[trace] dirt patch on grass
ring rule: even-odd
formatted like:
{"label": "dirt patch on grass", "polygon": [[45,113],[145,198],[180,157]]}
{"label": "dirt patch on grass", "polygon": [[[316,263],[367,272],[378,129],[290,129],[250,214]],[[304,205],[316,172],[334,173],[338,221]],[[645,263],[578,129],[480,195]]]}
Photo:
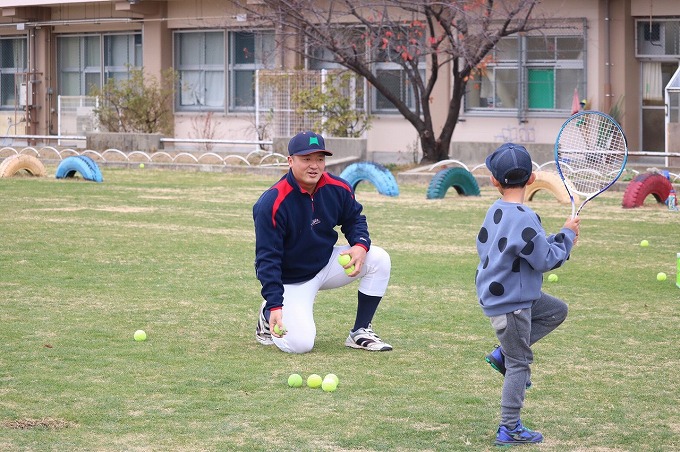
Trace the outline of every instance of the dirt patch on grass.
{"label": "dirt patch on grass", "polygon": [[26,419],[7,420],[0,422],[3,427],[10,429],[24,430],[37,428],[53,430],[59,429],[76,427],[76,424],[62,419],[46,418],[37,419],[25,418]]}

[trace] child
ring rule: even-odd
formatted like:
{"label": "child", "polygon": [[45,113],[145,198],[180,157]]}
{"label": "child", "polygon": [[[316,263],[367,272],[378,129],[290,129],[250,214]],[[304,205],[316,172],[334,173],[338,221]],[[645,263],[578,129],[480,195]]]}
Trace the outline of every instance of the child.
{"label": "child", "polygon": [[493,204],[488,211],[476,241],[480,262],[476,271],[475,281],[479,302],[485,315],[489,317],[500,344],[485,360],[495,369],[505,376],[502,393],[500,426],[497,431],[495,445],[510,445],[542,442],[542,435],[523,426],[520,416],[526,390],[530,385],[530,365],[533,360],[532,345],[560,325],[567,316],[567,306],[564,302],[541,291],[543,273],[560,267],[568,258],[579,232],[579,218],[568,218],[559,234],[547,236],[536,213],[523,203],[526,185],[533,183],[536,177],[532,170],[532,160],[527,150],[519,144],[505,143],[486,158],[486,166],[491,172],[491,182],[503,196]]}

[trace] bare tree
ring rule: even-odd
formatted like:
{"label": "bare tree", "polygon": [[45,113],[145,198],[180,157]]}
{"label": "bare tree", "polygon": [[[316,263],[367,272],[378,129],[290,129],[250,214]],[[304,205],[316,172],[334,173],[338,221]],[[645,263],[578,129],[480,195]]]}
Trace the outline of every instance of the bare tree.
{"label": "bare tree", "polygon": [[[501,38],[514,34],[542,28],[541,19],[533,17],[538,0],[473,0],[441,1],[419,0],[261,0],[258,5],[244,0],[237,0],[238,4],[248,12],[249,19],[274,25],[278,30],[280,45],[306,58],[338,64],[362,76],[414,126],[420,138],[424,162],[435,162],[448,158],[450,145],[468,80],[483,68],[491,51]],[[451,70],[453,87],[445,119],[438,134],[433,123],[431,107],[433,92],[443,70]],[[412,95],[408,100],[399,93],[389,79],[378,76],[373,66],[380,62],[396,63],[403,72]]]}

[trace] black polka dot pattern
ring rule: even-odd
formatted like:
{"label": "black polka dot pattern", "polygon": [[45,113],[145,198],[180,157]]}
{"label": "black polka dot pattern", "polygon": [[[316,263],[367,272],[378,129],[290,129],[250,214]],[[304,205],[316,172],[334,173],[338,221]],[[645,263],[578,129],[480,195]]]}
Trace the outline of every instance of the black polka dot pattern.
{"label": "black polka dot pattern", "polygon": [[521,235],[523,240],[527,242],[531,241],[537,235],[537,231],[532,228],[528,227],[523,230]]}
{"label": "black polka dot pattern", "polygon": [[502,284],[501,284],[497,282],[492,282],[489,286],[489,290],[492,295],[497,296],[501,296],[503,295],[505,290]]}
{"label": "black polka dot pattern", "polygon": [[482,227],[479,232],[478,236],[478,240],[482,243],[486,243],[488,239],[488,231],[486,228]]}
{"label": "black polka dot pattern", "polygon": [[534,243],[532,242],[533,238],[537,235],[537,231],[532,228],[528,227],[523,230],[521,235],[526,244],[522,249],[520,253],[527,256],[533,253],[534,249]]}
{"label": "black polka dot pattern", "polygon": [[498,225],[502,219],[503,213],[501,209],[497,209],[494,213],[493,219],[494,223],[494,224]]}
{"label": "black polka dot pattern", "polygon": [[502,237],[498,242],[498,248],[501,253],[504,251],[507,245],[507,237]]}

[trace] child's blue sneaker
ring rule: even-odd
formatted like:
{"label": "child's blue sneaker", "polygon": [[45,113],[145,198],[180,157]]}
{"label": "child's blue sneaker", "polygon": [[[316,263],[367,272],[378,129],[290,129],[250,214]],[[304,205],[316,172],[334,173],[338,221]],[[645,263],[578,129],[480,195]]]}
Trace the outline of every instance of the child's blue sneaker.
{"label": "child's blue sneaker", "polygon": [[505,377],[506,371],[504,360],[504,356],[502,352],[502,348],[497,345],[492,352],[488,354],[485,358],[486,362],[490,364],[492,368],[500,373]]}
{"label": "child's blue sneaker", "polygon": [[[501,347],[497,345],[492,352],[488,354],[485,358],[486,362],[490,364],[492,368],[501,373],[504,377],[506,373],[506,368],[504,362],[504,355]],[[526,389],[528,389],[532,386],[532,382],[529,380],[526,384]]]}
{"label": "child's blue sneaker", "polygon": [[523,426],[521,420],[519,420],[514,429],[511,430],[504,426],[500,426],[497,432],[495,443],[495,445],[501,446],[539,443],[543,441],[543,435],[539,432],[533,431]]}

